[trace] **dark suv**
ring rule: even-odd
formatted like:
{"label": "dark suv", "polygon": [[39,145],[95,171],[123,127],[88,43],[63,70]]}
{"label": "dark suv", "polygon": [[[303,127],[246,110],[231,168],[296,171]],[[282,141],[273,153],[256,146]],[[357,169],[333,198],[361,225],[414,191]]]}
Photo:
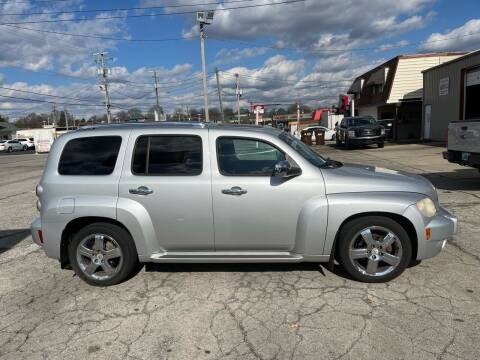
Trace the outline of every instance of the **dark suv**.
{"label": "dark suv", "polygon": [[377,144],[381,149],[384,145],[385,137],[385,128],[381,125],[372,117],[346,117],[341,122],[339,126],[336,126],[336,142],[337,146],[344,145],[348,147],[356,145],[364,145]]}

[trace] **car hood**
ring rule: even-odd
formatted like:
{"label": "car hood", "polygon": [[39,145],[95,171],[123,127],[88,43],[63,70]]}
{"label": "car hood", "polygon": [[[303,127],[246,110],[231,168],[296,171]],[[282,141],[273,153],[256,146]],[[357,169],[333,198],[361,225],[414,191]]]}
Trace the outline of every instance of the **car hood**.
{"label": "car hood", "polygon": [[430,181],[419,175],[379,167],[351,164],[345,164],[342,167],[329,169],[322,169],[322,173],[324,177],[326,190],[326,194],[361,192],[403,192],[418,193],[426,195],[430,197],[436,202],[438,202],[436,190]]}

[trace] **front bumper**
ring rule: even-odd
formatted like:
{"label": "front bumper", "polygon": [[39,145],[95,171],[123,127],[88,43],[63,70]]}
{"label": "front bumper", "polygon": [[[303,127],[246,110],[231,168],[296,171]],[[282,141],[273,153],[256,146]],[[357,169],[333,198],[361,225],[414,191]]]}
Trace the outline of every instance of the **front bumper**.
{"label": "front bumper", "polygon": [[348,142],[354,145],[364,145],[373,144],[384,143],[385,139],[384,135],[381,136],[365,137],[360,137],[350,138],[349,137]]}
{"label": "front bumper", "polygon": [[41,224],[41,220],[40,218],[36,218],[31,224],[30,229],[32,238],[34,242],[38,245],[43,247],[43,240],[41,230],[42,232]]}
{"label": "front bumper", "polygon": [[[418,245],[417,260],[422,260],[436,256],[445,246],[450,237],[457,233],[458,227],[458,222],[457,218],[444,209],[440,207],[436,216],[430,219],[425,219],[418,210],[415,205],[411,205],[405,213],[405,216],[411,220],[415,227],[417,234]],[[427,228],[430,232],[430,237],[427,241]]]}

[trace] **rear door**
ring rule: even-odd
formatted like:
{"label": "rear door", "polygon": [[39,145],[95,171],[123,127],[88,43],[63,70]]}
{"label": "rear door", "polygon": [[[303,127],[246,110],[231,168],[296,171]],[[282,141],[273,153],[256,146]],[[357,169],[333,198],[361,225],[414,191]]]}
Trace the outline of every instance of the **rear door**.
{"label": "rear door", "polygon": [[210,170],[210,162],[208,150],[208,131],[204,129],[184,129],[180,131],[173,129],[159,129],[151,128],[147,130],[133,130],[130,137],[128,150],[125,159],[122,176],[119,187],[119,197],[133,200],[144,208],[151,220],[160,248],[167,251],[214,251],[213,223]]}

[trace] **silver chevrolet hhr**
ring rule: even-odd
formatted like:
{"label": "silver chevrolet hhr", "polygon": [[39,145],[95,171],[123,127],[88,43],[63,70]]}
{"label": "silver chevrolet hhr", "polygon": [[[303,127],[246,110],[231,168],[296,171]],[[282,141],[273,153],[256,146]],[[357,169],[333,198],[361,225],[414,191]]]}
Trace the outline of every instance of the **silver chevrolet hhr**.
{"label": "silver chevrolet hhr", "polygon": [[434,186],[422,177],[377,167],[344,164],[324,158],[289,134],[270,128],[189,123],[159,123],[155,124],[128,124],[91,127],[64,134],[53,145],[37,192],[40,217],[31,224],[32,237],[48,256],[59,260],[62,267],[71,267],[81,279],[92,285],[107,286],[124,281],[144,262],[167,263],[256,263],[339,262],[353,279],[365,282],[386,282],[401,274],[410,262],[436,256],[445,245],[447,238],[456,233],[457,219],[440,207]]}

